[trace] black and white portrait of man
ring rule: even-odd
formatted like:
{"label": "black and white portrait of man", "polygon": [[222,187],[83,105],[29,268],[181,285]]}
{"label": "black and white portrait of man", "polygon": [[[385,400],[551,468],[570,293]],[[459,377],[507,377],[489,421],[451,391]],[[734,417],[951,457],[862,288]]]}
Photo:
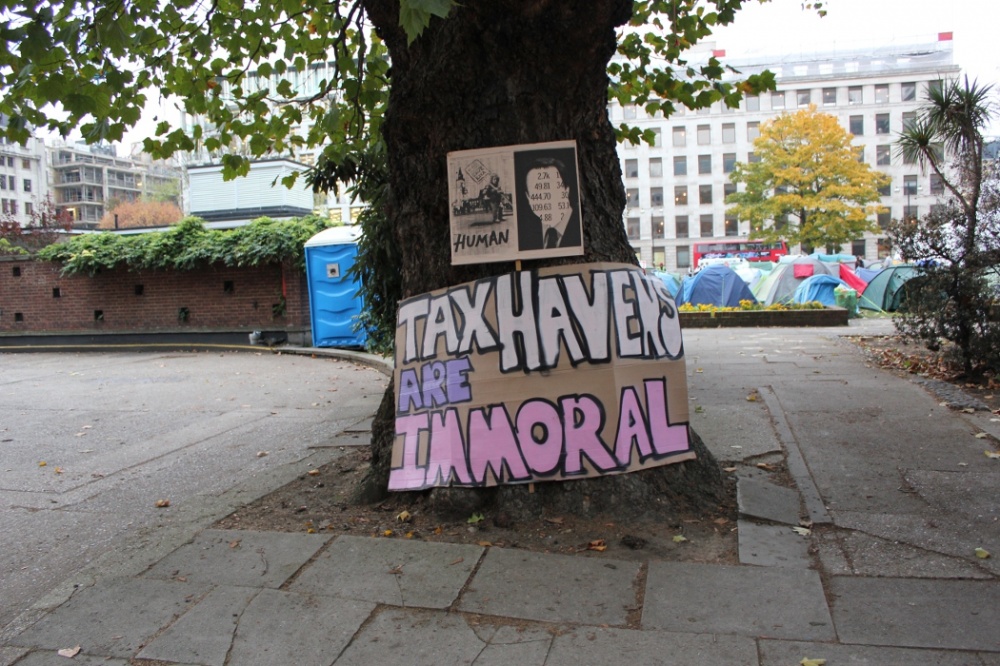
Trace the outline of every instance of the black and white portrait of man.
{"label": "black and white portrait of man", "polygon": [[578,254],[582,252],[581,222],[575,149],[573,145],[565,147],[557,147],[515,152],[514,160],[517,206],[518,251],[552,250],[551,255]]}

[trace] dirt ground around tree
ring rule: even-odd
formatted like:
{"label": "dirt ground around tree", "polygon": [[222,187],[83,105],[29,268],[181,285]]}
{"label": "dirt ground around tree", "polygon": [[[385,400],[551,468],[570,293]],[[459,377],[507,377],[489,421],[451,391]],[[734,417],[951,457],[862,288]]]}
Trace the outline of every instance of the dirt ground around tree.
{"label": "dirt ground around tree", "polygon": [[[537,520],[514,523],[488,513],[457,519],[440,515],[405,496],[394,495],[375,505],[360,505],[350,501],[355,487],[369,466],[368,447],[344,448],[341,457],[300,477],[221,520],[216,528],[303,532],[473,544],[567,554],[637,560],[656,559],[708,563],[738,563],[738,549],[735,497],[724,507],[710,507],[698,514],[670,515],[639,519],[628,516],[581,517],[570,515],[549,515]],[[945,382],[988,405],[991,411],[1000,410],[1000,386],[993,377],[977,384],[963,381],[955,368],[917,343],[907,343],[896,335],[849,339],[860,347],[869,361],[891,372]],[[778,483],[790,483],[781,462],[766,466]],[[736,467],[727,467],[725,473],[735,475]],[[735,482],[728,485],[735,494]]]}

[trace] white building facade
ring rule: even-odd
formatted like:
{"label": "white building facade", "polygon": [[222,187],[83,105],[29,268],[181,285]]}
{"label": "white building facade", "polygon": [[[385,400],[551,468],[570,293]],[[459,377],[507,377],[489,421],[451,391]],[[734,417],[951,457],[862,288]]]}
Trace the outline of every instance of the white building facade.
{"label": "white building facade", "polygon": [[14,220],[23,225],[30,224],[36,211],[49,193],[48,174],[44,140],[32,136],[25,146],[0,139],[0,209],[1,219]]}
{"label": "white building facade", "polygon": [[[691,267],[692,245],[700,241],[748,239],[749,223],[728,215],[725,197],[737,189],[728,179],[735,163],[752,160],[753,144],[762,123],[781,114],[815,105],[818,110],[835,116],[863,150],[863,161],[892,178],[891,185],[883,189],[881,203],[887,210],[875,220],[883,231],[890,221],[924,214],[944,191],[937,177],[916,165],[904,163],[894,144],[901,130],[925,101],[928,88],[959,76],[959,67],[953,63],[951,35],[944,32],[936,42],[914,46],[819,54],[810,57],[766,62],[736,60],[716,51],[717,56],[745,76],[768,69],[776,74],[776,91],[744,99],[738,109],[728,109],[721,102],[696,112],[681,108],[671,118],[649,117],[641,108],[610,105],[609,114],[613,124],[628,123],[657,133],[656,145],[618,146],[628,200],[623,219],[630,242],[644,266],[683,273]],[[884,234],[868,234],[843,247],[842,251],[872,260],[889,253]]]}

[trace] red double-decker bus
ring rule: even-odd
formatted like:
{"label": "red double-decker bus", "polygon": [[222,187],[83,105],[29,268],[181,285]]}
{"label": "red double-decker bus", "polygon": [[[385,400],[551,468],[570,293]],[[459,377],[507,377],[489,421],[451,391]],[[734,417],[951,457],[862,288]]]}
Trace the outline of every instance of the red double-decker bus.
{"label": "red double-decker bus", "polygon": [[768,242],[733,239],[731,240],[717,240],[694,243],[692,247],[692,266],[697,268],[703,258],[741,258],[751,262],[761,262],[766,261],[777,262],[780,257],[788,254],[787,244],[783,241]]}

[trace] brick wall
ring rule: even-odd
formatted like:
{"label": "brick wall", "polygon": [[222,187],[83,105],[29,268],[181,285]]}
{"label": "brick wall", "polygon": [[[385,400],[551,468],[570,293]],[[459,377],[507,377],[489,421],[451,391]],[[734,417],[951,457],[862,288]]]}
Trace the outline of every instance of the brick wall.
{"label": "brick wall", "polygon": [[[81,275],[60,277],[60,264],[6,257],[0,259],[0,335],[63,333],[96,333],[206,331],[281,330],[309,328],[310,322],[306,275],[291,265],[272,265],[250,268],[228,268],[219,266],[189,271],[162,271],[132,272],[125,270],[103,271],[92,277]],[[284,292],[286,298],[284,315],[273,316],[272,306],[279,303]]]}

